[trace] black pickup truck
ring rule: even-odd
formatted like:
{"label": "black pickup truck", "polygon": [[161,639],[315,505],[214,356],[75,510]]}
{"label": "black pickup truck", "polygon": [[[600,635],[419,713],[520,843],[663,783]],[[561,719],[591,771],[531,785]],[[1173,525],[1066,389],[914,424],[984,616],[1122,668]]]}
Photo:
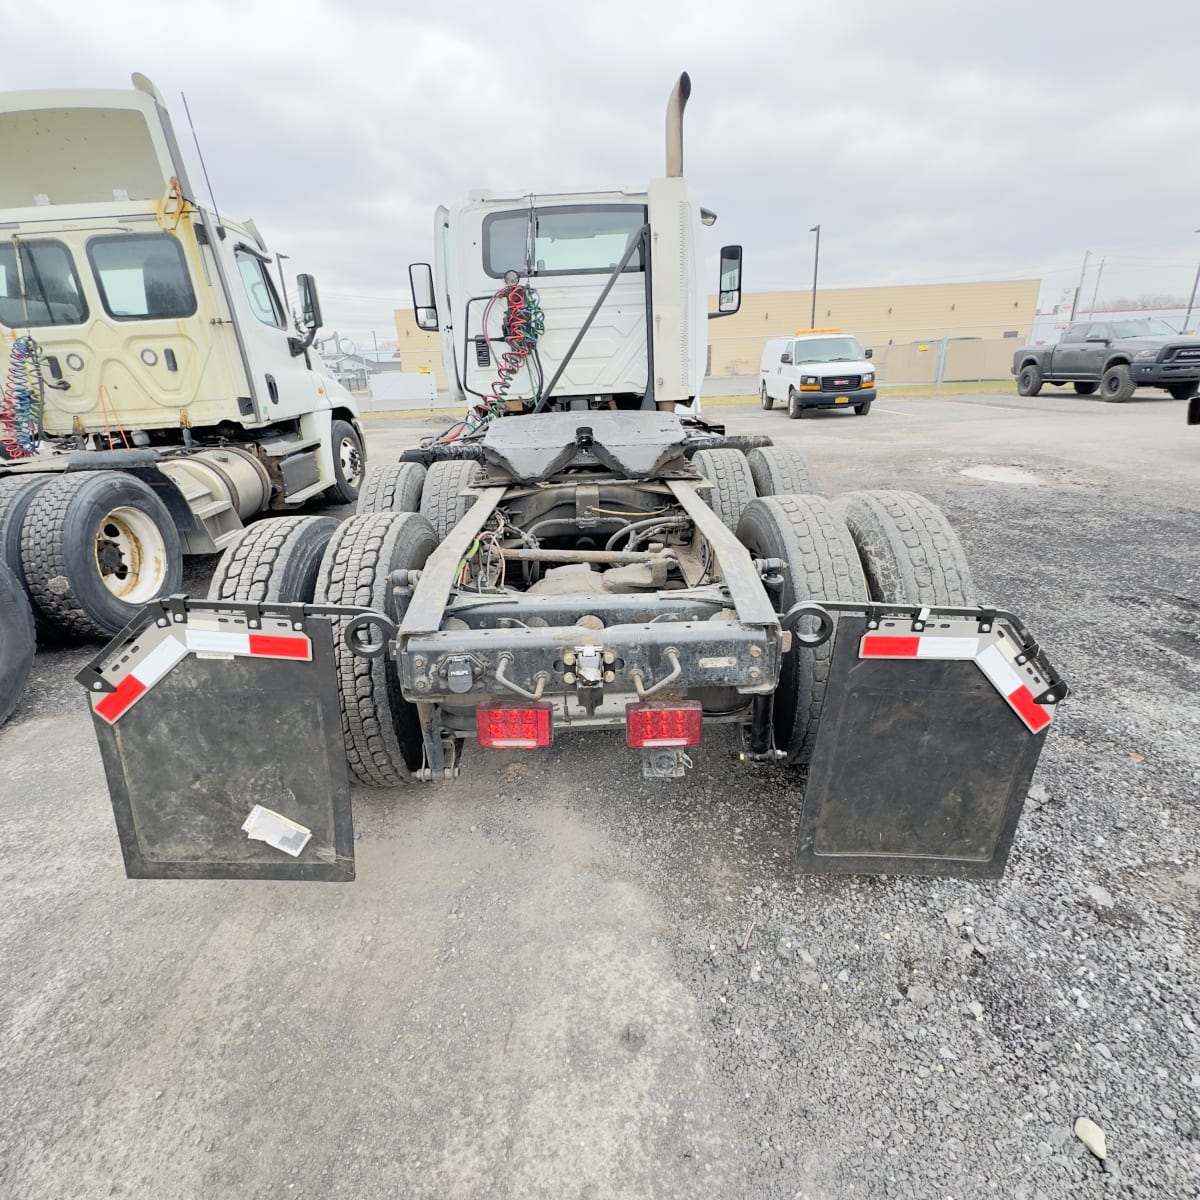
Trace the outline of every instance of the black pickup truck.
{"label": "black pickup truck", "polygon": [[1012,372],[1017,378],[1018,393],[1023,396],[1037,396],[1045,382],[1057,385],[1073,382],[1076,393],[1087,396],[1099,391],[1104,400],[1124,403],[1139,386],[1164,388],[1177,400],[1195,396],[1200,386],[1200,339],[1181,335],[1159,319],[1141,318],[1106,321],[1090,320],[1072,324],[1056,346],[1026,346],[1015,353]]}

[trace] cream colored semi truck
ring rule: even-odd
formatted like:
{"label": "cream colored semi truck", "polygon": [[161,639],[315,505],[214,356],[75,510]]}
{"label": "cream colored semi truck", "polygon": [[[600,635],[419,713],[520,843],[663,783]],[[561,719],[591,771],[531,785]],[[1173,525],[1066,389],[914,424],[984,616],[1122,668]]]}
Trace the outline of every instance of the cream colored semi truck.
{"label": "cream colored semi truck", "polygon": [[[252,221],[237,222],[201,202],[186,169],[163,98],[147,78],[135,74],[132,90],[59,90],[0,95],[0,479],[0,557],[22,580],[42,624],[82,636],[114,634],[147,602],[180,589],[183,555],[220,553],[259,515],[289,513],[312,500],[355,501],[365,467],[364,439],[354,398],[331,375],[311,345],[322,318],[315,283],[308,274],[295,281],[301,316],[290,320],[277,261]],[[252,535],[266,546],[275,531],[265,528]]]}

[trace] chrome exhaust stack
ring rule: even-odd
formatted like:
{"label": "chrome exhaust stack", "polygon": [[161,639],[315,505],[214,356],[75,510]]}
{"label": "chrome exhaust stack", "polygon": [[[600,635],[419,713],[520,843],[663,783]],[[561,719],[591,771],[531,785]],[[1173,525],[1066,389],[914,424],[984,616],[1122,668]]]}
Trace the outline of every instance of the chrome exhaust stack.
{"label": "chrome exhaust stack", "polygon": [[691,92],[690,76],[685,71],[679,78],[670,96],[666,112],[666,177],[681,177],[683,173],[683,113]]}

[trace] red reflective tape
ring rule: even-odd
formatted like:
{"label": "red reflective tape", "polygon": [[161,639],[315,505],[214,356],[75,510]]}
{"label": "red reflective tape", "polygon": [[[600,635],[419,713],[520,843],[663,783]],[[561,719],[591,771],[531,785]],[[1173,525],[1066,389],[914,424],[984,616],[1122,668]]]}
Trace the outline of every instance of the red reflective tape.
{"label": "red reflective tape", "polygon": [[308,659],[311,655],[309,640],[305,637],[294,637],[259,634],[249,634],[249,653],[253,656],[267,656],[279,658],[289,658]]}
{"label": "red reflective tape", "polygon": [[1016,689],[1007,696],[1008,701],[1027,726],[1035,733],[1039,732],[1051,722],[1051,717],[1036,701],[1028,688],[1023,685]]}
{"label": "red reflective tape", "polygon": [[147,686],[133,675],[129,675],[118,684],[113,692],[106,694],[95,703],[94,711],[111,724],[147,690]]}
{"label": "red reflective tape", "polygon": [[860,646],[860,657],[916,657],[918,653],[920,638],[911,636],[865,635]]}

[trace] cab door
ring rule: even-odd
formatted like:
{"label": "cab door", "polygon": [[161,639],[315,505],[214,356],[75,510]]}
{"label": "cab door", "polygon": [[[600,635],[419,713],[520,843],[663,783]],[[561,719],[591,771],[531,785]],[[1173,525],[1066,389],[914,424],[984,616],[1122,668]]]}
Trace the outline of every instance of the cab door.
{"label": "cab door", "polygon": [[261,421],[269,422],[304,415],[327,404],[321,377],[309,367],[305,353],[293,354],[287,316],[270,271],[271,260],[246,238],[237,239],[235,234],[221,249],[229,268],[230,294],[254,387]]}

